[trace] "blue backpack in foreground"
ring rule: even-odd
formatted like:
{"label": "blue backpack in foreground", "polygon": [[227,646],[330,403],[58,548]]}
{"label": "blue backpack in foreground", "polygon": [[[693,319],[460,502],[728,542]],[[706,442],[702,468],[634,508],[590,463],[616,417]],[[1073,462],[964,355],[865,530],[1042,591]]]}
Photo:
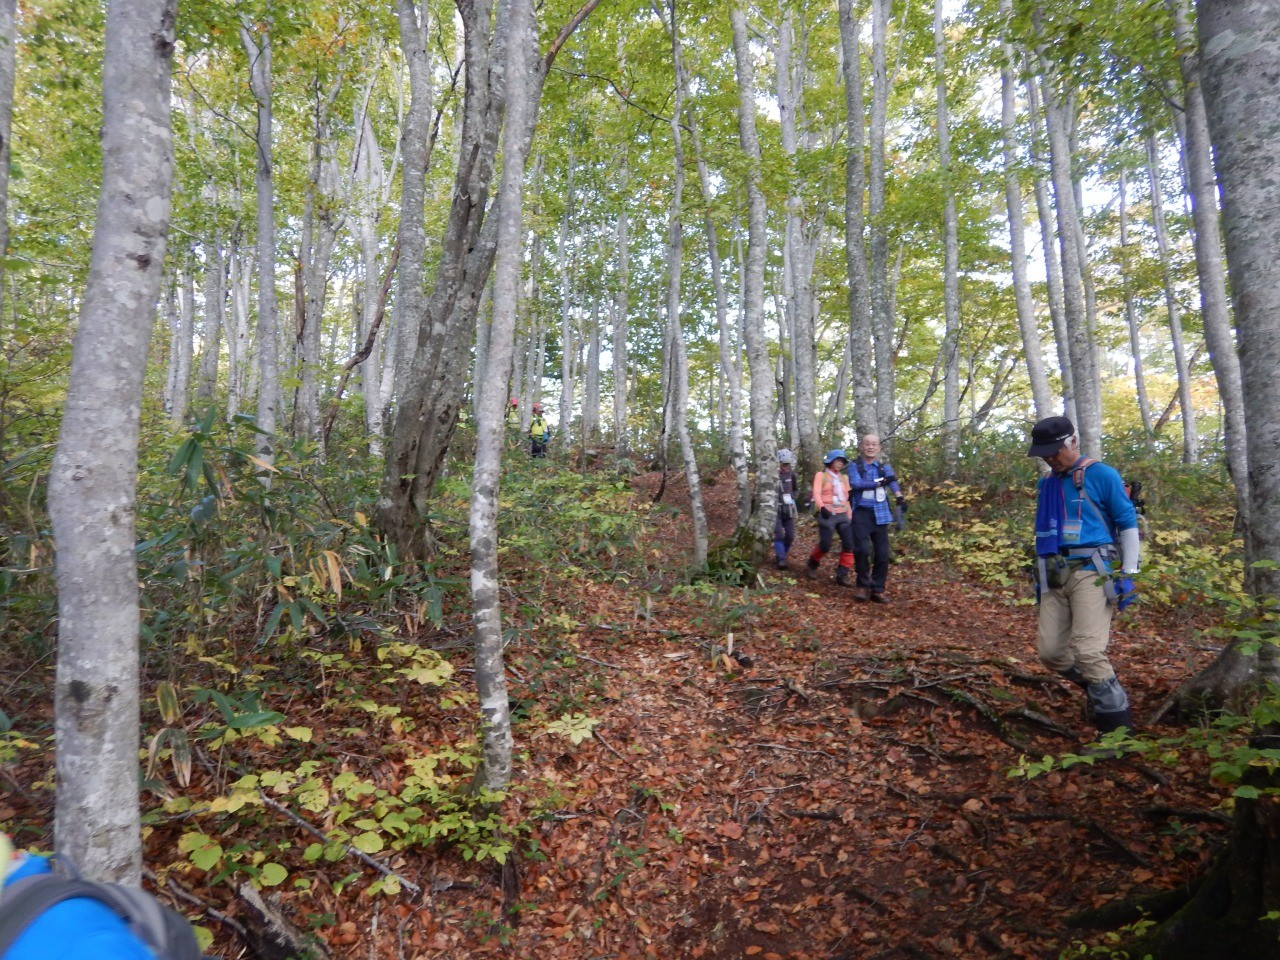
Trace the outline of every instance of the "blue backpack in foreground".
{"label": "blue backpack in foreground", "polygon": [[41,857],[29,857],[9,875],[0,891],[0,960],[77,956],[97,960],[202,960],[193,928],[185,917],[161,904],[154,896],[140,889],[82,880],[66,859],[59,859],[52,865]]}

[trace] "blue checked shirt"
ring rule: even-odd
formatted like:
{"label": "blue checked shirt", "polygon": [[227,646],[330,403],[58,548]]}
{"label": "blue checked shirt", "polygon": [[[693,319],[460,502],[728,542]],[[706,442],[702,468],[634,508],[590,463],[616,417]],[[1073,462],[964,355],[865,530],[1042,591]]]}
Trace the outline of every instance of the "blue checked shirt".
{"label": "blue checked shirt", "polygon": [[[876,460],[869,464],[859,455],[846,469],[851,489],[850,497],[856,509],[874,509],[877,525],[886,525],[894,521],[889,496],[901,496],[902,492],[893,469],[889,464]],[[877,496],[877,486],[875,482],[881,476],[888,477],[890,481],[887,485],[883,500]]]}

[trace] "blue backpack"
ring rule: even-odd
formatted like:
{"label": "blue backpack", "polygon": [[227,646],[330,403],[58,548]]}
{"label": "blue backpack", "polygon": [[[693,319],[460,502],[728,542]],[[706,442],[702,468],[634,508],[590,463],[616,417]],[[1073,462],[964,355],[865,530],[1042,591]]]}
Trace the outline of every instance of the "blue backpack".
{"label": "blue backpack", "polygon": [[21,960],[59,956],[77,956],[105,960],[203,960],[191,924],[183,916],[161,904],[154,896],[140,889],[82,880],[65,858],[56,860],[57,872],[39,858],[33,857],[32,862],[18,869],[0,890],[0,960]]}

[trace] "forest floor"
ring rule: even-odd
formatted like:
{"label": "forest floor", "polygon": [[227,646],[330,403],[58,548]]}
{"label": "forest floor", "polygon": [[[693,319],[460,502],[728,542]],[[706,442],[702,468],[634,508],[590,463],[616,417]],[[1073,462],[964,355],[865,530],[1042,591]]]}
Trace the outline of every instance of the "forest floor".
{"label": "forest floor", "polygon": [[[890,572],[888,605],[860,604],[833,582],[834,556],[812,582],[802,572],[816,529],[802,522],[788,571],[763,570],[755,590],[722,589],[719,604],[689,603],[670,584],[687,553],[688,523],[683,513],[659,511],[644,546],[668,572],[667,585],[556,580],[555,571],[532,571],[592,616],[563,621],[557,650],[510,647],[512,698],[533,697],[537,659],[550,656],[576,677],[559,695],[598,723],[581,743],[543,733],[516,744],[521,754],[511,805],[529,812],[530,831],[512,868],[465,861],[449,850],[398,856],[394,868],[427,890],[422,899],[335,893],[318,880],[309,895],[330,911],[319,933],[334,958],[458,958],[488,955],[585,960],[612,958],[1016,958],[1055,958],[1077,938],[1100,943],[1102,934],[1070,930],[1065,920],[1078,911],[1143,892],[1174,887],[1199,871],[1223,838],[1222,789],[1211,786],[1203,756],[1163,765],[1148,760],[1102,759],[1028,779],[1008,775],[1020,762],[1074,751],[1089,740],[1079,690],[1047,674],[1034,656],[1034,612],[937,564],[899,555]],[[1139,605],[1116,624],[1110,652],[1141,718],[1213,654],[1199,645],[1191,615],[1157,614]],[[713,542],[732,533],[736,511],[733,477],[724,473],[705,489]],[[0,819],[48,815],[14,797],[0,799]],[[221,956],[240,956],[239,943],[207,919]],[[234,913],[225,896],[191,876],[185,887]],[[404,744],[430,750],[433,724],[425,722]],[[682,507],[683,479],[671,475],[663,502]],[[637,497],[650,500],[660,478],[649,474],[636,479]],[[157,827],[147,849],[175,842]]]}

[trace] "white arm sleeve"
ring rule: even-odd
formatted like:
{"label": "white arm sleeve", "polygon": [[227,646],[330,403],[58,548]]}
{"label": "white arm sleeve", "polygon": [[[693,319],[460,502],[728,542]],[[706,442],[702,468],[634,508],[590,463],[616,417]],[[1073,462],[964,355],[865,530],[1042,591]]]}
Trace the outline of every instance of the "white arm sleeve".
{"label": "white arm sleeve", "polygon": [[1124,574],[1133,574],[1139,572],[1140,560],[1140,539],[1139,530],[1137,526],[1119,531],[1121,554],[1121,569]]}

